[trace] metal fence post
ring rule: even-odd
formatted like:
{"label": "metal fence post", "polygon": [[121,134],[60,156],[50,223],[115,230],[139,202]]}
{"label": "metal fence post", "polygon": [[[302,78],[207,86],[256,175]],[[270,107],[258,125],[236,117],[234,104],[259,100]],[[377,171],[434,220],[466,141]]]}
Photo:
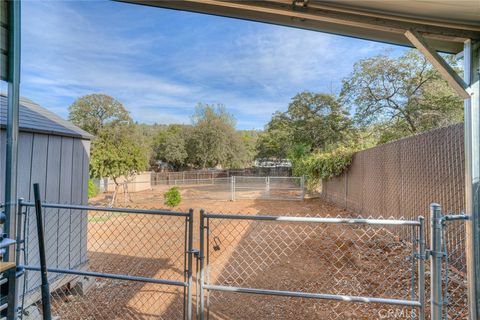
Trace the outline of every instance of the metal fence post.
{"label": "metal fence post", "polygon": [[305,196],[305,190],[304,188],[305,178],[303,174],[301,177],[300,183],[301,185],[301,199],[304,200]]}
{"label": "metal fence post", "polygon": [[[22,249],[24,250],[24,244],[26,243],[22,242],[25,238],[23,233],[26,231],[22,230],[23,224],[23,203],[24,199],[20,197],[18,201],[17,212],[17,224],[16,229],[17,227],[16,236],[16,256],[15,260],[17,265],[17,270],[15,277],[15,286],[13,302],[13,308],[15,315],[15,319],[17,318],[18,302],[20,295],[19,287],[20,283],[20,277],[25,275],[22,267],[21,270],[19,266],[21,262],[20,258]],[[24,312],[21,309],[20,312]]]}
{"label": "metal fence post", "polygon": [[418,284],[418,289],[419,301],[421,305],[419,313],[419,320],[425,320],[425,270],[426,250],[425,227],[425,218],[419,215],[418,220],[420,224],[419,231],[419,254],[418,275],[419,279]]}
{"label": "metal fence post", "polygon": [[199,287],[200,295],[200,314],[199,319],[202,320],[204,319],[204,262],[205,256],[204,254],[205,250],[204,245],[205,245],[204,241],[205,241],[204,237],[205,227],[205,212],[202,208],[200,211],[200,247],[199,251],[200,273],[200,279],[199,283],[200,283]]}
{"label": "metal fence post", "polygon": [[194,213],[193,209],[189,209],[188,228],[188,263],[187,261],[188,268],[188,272],[187,277],[188,275],[187,302],[187,320],[192,320],[192,271],[193,247],[193,225]]}
{"label": "metal fence post", "polygon": [[231,179],[231,201],[235,201],[236,198],[235,193],[235,176],[232,176]]}
{"label": "metal fence post", "polygon": [[434,203],[430,204],[431,226],[431,233],[430,235],[431,239],[430,243],[431,249],[430,253],[431,255],[431,320],[442,320],[442,260],[443,256],[442,247],[442,220],[441,205]]}
{"label": "metal fence post", "polygon": [[38,241],[40,261],[41,281],[41,292],[42,302],[43,320],[52,320],[51,311],[50,294],[48,278],[47,271],[47,266],[45,250],[44,228],[43,224],[42,211],[42,206],[40,196],[39,184],[36,183],[33,185],[34,189],[35,207],[36,217],[37,221],[36,221],[38,237]]}

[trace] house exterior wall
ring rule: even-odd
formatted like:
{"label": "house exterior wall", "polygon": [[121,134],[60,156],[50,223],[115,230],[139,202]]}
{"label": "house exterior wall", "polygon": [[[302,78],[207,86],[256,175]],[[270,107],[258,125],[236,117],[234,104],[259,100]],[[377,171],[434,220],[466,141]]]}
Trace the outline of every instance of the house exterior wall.
{"label": "house exterior wall", "polygon": [[[17,183],[18,197],[32,202],[34,200],[32,184],[36,183],[40,184],[41,195],[46,202],[66,204],[75,204],[86,205],[88,201],[88,171],[90,147],[90,141],[76,138],[29,132],[20,132],[18,140],[18,179]],[[47,262],[49,267],[68,268],[77,267],[87,262],[87,213],[76,211],[49,209],[44,211],[44,224]],[[28,238],[26,252],[28,256],[27,265],[39,265],[38,244],[34,214],[34,210],[30,210],[25,234]],[[5,159],[3,155],[0,159],[0,202],[4,202],[5,164]],[[27,291],[38,288],[40,276],[39,272],[31,272],[27,278]],[[6,141],[6,130],[0,130],[0,154],[5,155]],[[54,277],[59,275],[51,274],[49,276]]]}

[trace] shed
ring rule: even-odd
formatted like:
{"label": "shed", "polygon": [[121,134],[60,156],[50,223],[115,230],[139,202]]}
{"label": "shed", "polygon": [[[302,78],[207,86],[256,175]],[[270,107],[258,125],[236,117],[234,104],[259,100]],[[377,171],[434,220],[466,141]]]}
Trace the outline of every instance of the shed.
{"label": "shed", "polygon": [[[18,161],[18,196],[26,201],[33,201],[33,183],[40,183],[42,197],[47,202],[86,205],[88,200],[88,190],[90,142],[92,136],[88,133],[28,99],[21,98],[19,112]],[[56,210],[49,209],[45,214],[44,224],[45,231],[47,262],[49,267],[68,268],[79,267],[87,262],[87,213],[69,212],[65,210]],[[26,249],[29,265],[39,265],[38,248],[35,219],[27,219],[26,235],[29,239]],[[0,171],[5,173],[5,163],[7,98],[5,94],[0,94],[0,160]],[[31,272],[27,279],[27,292],[38,287],[40,274]],[[0,202],[4,202],[5,174],[0,174]]]}

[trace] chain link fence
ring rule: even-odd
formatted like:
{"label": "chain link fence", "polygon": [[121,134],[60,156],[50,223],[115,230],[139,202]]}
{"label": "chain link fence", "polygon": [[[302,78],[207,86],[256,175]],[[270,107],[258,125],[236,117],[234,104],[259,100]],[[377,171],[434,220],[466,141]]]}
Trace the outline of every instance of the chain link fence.
{"label": "chain link fence", "polygon": [[199,170],[195,170],[176,172],[152,172],[152,180],[155,185],[164,184],[169,184],[173,181],[178,180],[211,179],[216,178],[225,178],[233,176],[257,176],[261,177],[270,176],[283,176],[287,177],[292,175],[292,171],[291,167],[251,167],[253,168],[235,169],[231,169]]}
{"label": "chain link fence", "polygon": [[443,226],[443,251],[445,255],[442,267],[443,273],[442,277],[443,295],[443,315],[445,319],[460,320],[468,319],[468,294],[467,275],[465,250],[454,244],[465,243],[465,221],[447,221]]}
{"label": "chain link fence", "polygon": [[249,176],[231,176],[222,178],[208,178],[171,180],[168,184],[153,184],[148,188],[137,188],[136,185],[145,185],[145,182],[129,182],[127,186],[119,188],[118,200],[125,205],[132,203],[143,203],[149,199],[153,201],[158,201],[167,190],[172,187],[178,187],[182,195],[182,199],[189,200],[211,200],[232,201],[246,199],[281,200],[304,200],[304,177],[287,177],[267,176],[263,177]]}
{"label": "chain link fence", "polygon": [[[441,128],[358,152],[354,156],[352,164],[346,173],[338,177],[322,182],[322,195],[328,200],[342,207],[362,215],[375,217],[381,215],[399,219],[404,217],[410,219],[419,215],[424,215],[426,219],[427,243],[429,239],[430,227],[429,206],[432,202],[440,203],[446,212],[460,214],[464,209],[465,194],[464,165],[464,138],[463,123]],[[465,245],[465,224],[457,221],[449,223],[445,231],[446,242],[449,259],[448,269],[451,280],[449,284],[448,313],[449,319],[467,319],[467,299]],[[406,241],[409,236],[400,228],[395,234]]]}
{"label": "chain link fence", "polygon": [[[346,215],[331,218],[323,213],[319,215],[265,216],[233,214],[206,214],[200,221],[200,235],[189,234],[193,213],[125,208],[106,208],[45,204],[43,210],[46,247],[53,315],[65,319],[183,319],[188,306],[205,315],[207,319],[248,319],[263,318],[286,319],[334,319],[383,318],[420,319],[421,304],[429,320],[431,283],[430,254],[421,247],[420,221],[384,219],[379,217],[365,219]],[[33,203],[22,203],[19,210],[22,240],[18,252],[20,264],[25,265],[26,273],[20,282],[22,319],[40,319],[40,293],[39,252]],[[465,228],[464,221],[454,220],[445,215],[442,236],[442,319],[468,319],[466,279],[455,266],[455,261],[464,259],[464,252],[448,251],[450,241],[463,241],[450,236],[457,234],[454,228]],[[201,249],[196,258],[206,257],[204,268],[189,267],[194,240]],[[187,301],[189,272],[197,272],[196,299]],[[401,229],[406,236],[398,236]],[[199,276],[204,269],[204,277]]]}
{"label": "chain link fence", "polygon": [[[47,265],[49,273],[52,313],[62,319],[179,319],[185,318],[188,284],[188,257],[188,231],[191,226],[190,213],[152,210],[88,207],[48,204],[43,204],[43,212]],[[20,284],[22,315],[22,319],[40,319],[40,298],[39,245],[36,228],[35,209],[31,203],[23,203],[20,207],[20,215],[23,226],[22,233],[24,240],[19,260],[25,267],[26,272]]]}
{"label": "chain link fence", "polygon": [[[224,215],[207,214],[205,218],[206,254],[205,280],[206,296],[206,319],[365,319],[392,318],[392,314],[403,319],[419,318],[420,309],[418,305],[419,297],[419,254],[418,249],[419,223],[415,221],[378,220],[374,223],[360,220],[323,217],[317,221],[302,217],[271,217],[264,219],[258,216]],[[403,241],[391,229],[401,227],[411,236],[410,241]],[[260,295],[264,290],[271,291]]]}

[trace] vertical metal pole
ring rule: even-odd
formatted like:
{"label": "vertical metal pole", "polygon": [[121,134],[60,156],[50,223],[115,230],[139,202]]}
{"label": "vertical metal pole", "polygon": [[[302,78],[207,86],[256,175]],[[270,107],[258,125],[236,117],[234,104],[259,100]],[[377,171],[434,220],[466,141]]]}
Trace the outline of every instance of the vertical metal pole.
{"label": "vertical metal pole", "polygon": [[192,271],[193,249],[193,225],[194,213],[193,209],[189,209],[188,230],[188,260],[187,264],[188,268],[187,275],[188,279],[187,298],[187,320],[192,320]]}
{"label": "vertical metal pole", "polygon": [[196,301],[196,319],[199,319],[200,317],[200,309],[199,305],[200,295],[199,285],[200,287],[199,276],[199,252],[197,252],[196,259],[196,291],[195,295]]}
{"label": "vertical metal pole", "polygon": [[[4,232],[9,237],[13,239],[15,238],[17,191],[17,160],[18,148],[19,104],[20,68],[20,37],[21,27],[20,20],[21,16],[20,11],[20,1],[7,1],[8,9],[8,17],[9,21],[8,32],[8,94],[7,117],[7,124],[5,182],[5,206],[6,220]],[[9,261],[14,261],[15,253],[9,250],[5,257],[8,257]]]}
{"label": "vertical metal pole", "polygon": [[231,200],[234,201],[236,200],[235,189],[236,189],[235,182],[236,184],[235,180],[235,176],[232,176],[231,179]]}
{"label": "vertical metal pole", "polygon": [[469,40],[464,43],[464,78],[465,82],[468,86],[467,90],[470,94],[471,98],[465,100],[464,105],[465,129],[464,133],[465,139],[465,192],[466,212],[471,218],[467,221],[466,236],[466,250],[469,314],[470,320],[477,320],[480,316],[480,196],[480,106],[480,42],[473,42]]}
{"label": "vertical metal pole", "polygon": [[305,178],[303,174],[301,177],[301,199],[304,200],[305,196],[305,190],[304,188]]}
{"label": "vertical metal pole", "polygon": [[[187,283],[188,275],[188,264],[187,260],[188,254],[188,236],[189,218],[188,216],[185,218],[184,233],[184,282]],[[183,319],[185,320],[186,319],[187,309],[187,299],[188,293],[187,295],[188,286],[183,287]]]}
{"label": "vertical metal pole", "polygon": [[38,237],[39,253],[40,259],[41,281],[42,306],[43,316],[43,320],[51,320],[51,315],[50,296],[48,279],[47,270],[47,266],[45,250],[44,235],[44,229],[42,215],[42,208],[40,196],[39,184],[36,183],[33,185],[34,189],[35,208],[36,214],[36,221]]}
{"label": "vertical metal pole", "polygon": [[425,320],[425,270],[426,250],[425,227],[425,220],[423,216],[419,216],[418,220],[420,224],[419,231],[419,255],[418,260],[419,258],[418,269],[418,289],[419,301],[421,305],[419,312],[419,320]]}
{"label": "vertical metal pole", "polygon": [[442,320],[442,260],[443,256],[442,247],[442,220],[441,205],[434,203],[430,204],[431,226],[431,233],[430,235],[431,239],[430,243],[431,247],[431,314],[431,320]]}
{"label": "vertical metal pole", "polygon": [[16,240],[17,244],[16,245],[16,254],[15,261],[18,263],[16,264],[20,263],[21,247],[20,243],[23,239],[22,238],[22,219],[23,211],[22,213],[23,204],[22,204],[24,200],[25,199],[21,198],[18,201],[17,213]]}
{"label": "vertical metal pole", "polygon": [[[21,5],[20,0],[7,1],[8,11],[8,71],[7,75],[8,89],[6,141],[5,172],[5,208],[6,220],[3,231],[9,238],[16,239],[16,215],[17,193],[17,169],[19,117],[20,62],[21,42]],[[17,319],[17,308],[16,281],[10,278],[8,300],[7,319]],[[4,261],[15,261],[15,252],[9,248],[6,248],[7,251],[3,257]],[[15,270],[10,272],[14,278]]]}
{"label": "vertical metal pole", "polygon": [[204,319],[204,266],[204,262],[205,256],[204,254],[205,250],[205,242],[204,235],[205,237],[204,231],[205,233],[205,212],[202,208],[200,211],[200,247],[199,251],[200,271],[200,307],[200,320]]}
{"label": "vertical metal pole", "polygon": [[[24,234],[25,230],[22,231],[23,209],[23,203],[24,199],[20,198],[18,201],[17,212],[17,217],[16,224],[17,222],[16,231],[16,255],[15,259],[17,266],[21,263],[20,259],[22,248],[25,250],[24,245],[26,244],[21,242],[25,240]],[[18,301],[20,296],[19,292],[20,278],[21,277],[17,275],[14,280],[15,285],[13,290],[14,292],[14,299],[12,299],[13,307],[13,312],[16,316],[19,313],[14,310],[18,310]],[[22,272],[21,275],[24,276],[24,272]],[[23,312],[23,310],[20,311]]]}

